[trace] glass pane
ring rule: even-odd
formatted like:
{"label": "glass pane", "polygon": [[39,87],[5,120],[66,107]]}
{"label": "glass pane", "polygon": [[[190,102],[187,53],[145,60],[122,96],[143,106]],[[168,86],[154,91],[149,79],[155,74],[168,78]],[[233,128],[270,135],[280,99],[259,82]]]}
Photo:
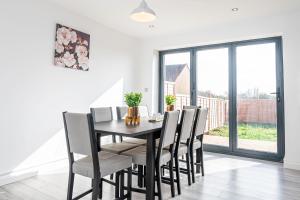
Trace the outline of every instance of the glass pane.
{"label": "glass pane", "polygon": [[238,148],[268,152],[277,152],[277,129],[276,90],[276,48],[275,43],[270,43],[268,44],[262,44],[238,47],[237,50],[237,121],[238,143]]}
{"label": "glass pane", "polygon": [[[167,95],[172,95],[176,96],[175,110],[176,109],[182,109],[182,107],[186,105],[190,105],[190,53],[188,52],[183,52],[185,53],[180,53],[166,54],[164,57],[164,97]],[[164,105],[165,111],[167,107],[165,103]]]}
{"label": "glass pane", "polygon": [[229,116],[228,83],[228,72],[229,68],[228,59],[228,48],[221,48],[223,49],[203,50],[197,52],[197,89],[198,87],[197,96],[197,105],[202,107],[206,107],[209,109],[208,118],[206,126],[206,135],[204,138],[204,143],[208,144],[224,146],[229,147],[229,128],[228,124]]}

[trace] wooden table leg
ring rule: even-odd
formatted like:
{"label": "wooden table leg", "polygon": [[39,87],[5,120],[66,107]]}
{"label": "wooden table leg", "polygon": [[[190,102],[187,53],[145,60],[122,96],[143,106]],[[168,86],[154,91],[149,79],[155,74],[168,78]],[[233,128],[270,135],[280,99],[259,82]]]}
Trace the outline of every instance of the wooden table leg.
{"label": "wooden table leg", "polygon": [[153,134],[148,134],[147,139],[147,149],[146,162],[147,166],[146,179],[146,200],[151,200],[155,199],[154,195],[155,185],[154,179],[155,173],[155,140],[153,136]]}

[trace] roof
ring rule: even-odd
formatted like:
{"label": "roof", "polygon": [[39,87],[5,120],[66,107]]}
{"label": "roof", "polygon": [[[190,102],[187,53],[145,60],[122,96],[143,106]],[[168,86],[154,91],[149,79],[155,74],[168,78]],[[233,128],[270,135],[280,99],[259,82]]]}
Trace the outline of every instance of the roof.
{"label": "roof", "polygon": [[165,81],[174,82],[175,82],[177,78],[183,70],[187,65],[188,64],[180,64],[176,65],[167,65],[165,66],[166,72],[166,74]]}

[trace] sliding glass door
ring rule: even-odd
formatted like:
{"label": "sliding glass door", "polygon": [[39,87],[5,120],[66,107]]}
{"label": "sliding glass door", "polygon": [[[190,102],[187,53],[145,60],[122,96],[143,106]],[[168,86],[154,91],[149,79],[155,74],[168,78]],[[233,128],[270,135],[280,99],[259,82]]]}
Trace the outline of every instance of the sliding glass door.
{"label": "sliding glass door", "polygon": [[237,102],[237,148],[240,149],[252,150],[266,152],[277,153],[277,105],[276,62],[276,43],[268,43],[266,44],[255,44],[243,46],[236,46],[236,70]]}
{"label": "sliding glass door", "polygon": [[281,161],[284,155],[284,133],[283,74],[281,37],[270,38],[213,45],[172,50],[160,52],[160,110],[165,111],[164,97],[170,94],[176,96],[176,108],[181,110],[184,105],[195,105],[208,108],[209,110],[204,139],[205,150],[210,151],[250,157]]}
{"label": "sliding glass door", "polygon": [[206,136],[204,142],[205,144],[222,146],[229,147],[229,91],[228,93],[229,85],[228,75],[229,71],[229,49],[225,47],[220,48],[199,50],[198,50],[196,54],[197,88],[196,96],[196,100],[197,106],[206,107],[208,108],[208,116],[206,128]]}

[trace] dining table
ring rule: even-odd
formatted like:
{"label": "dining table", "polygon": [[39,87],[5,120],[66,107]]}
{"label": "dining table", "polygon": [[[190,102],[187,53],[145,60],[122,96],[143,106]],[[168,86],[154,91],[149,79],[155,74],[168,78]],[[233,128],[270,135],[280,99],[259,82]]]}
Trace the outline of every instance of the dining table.
{"label": "dining table", "polygon": [[[141,119],[140,124],[134,126],[125,124],[124,120],[115,120],[111,121],[101,122],[94,123],[94,129],[96,134],[99,139],[103,135],[112,135],[133,138],[146,139],[146,163],[147,167],[146,180],[146,200],[152,200],[156,198],[154,197],[155,191],[155,178],[154,180],[155,174],[155,140],[159,138],[161,133],[162,125],[162,121],[155,122],[151,122],[147,119]],[[101,144],[100,147],[101,150]]]}

